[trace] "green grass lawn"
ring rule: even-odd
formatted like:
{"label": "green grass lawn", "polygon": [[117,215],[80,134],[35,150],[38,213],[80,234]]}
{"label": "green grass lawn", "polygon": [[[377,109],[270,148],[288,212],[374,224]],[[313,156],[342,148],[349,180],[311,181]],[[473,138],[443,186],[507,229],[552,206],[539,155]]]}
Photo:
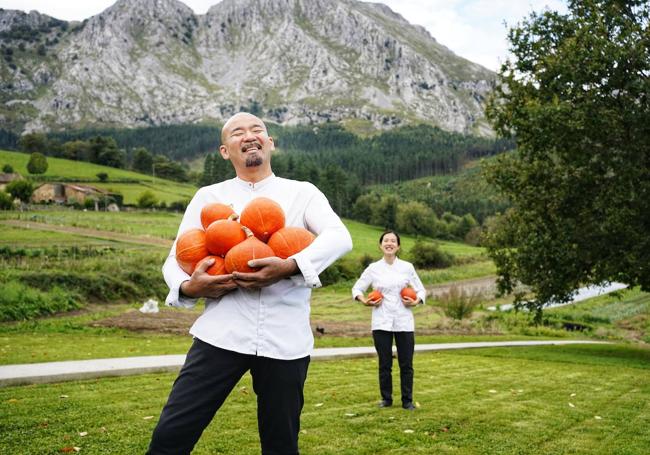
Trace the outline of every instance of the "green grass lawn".
{"label": "green grass lawn", "polygon": [[[305,390],[305,403],[301,420],[300,447],[304,454],[372,454],[407,453],[430,454],[645,454],[650,444],[650,429],[647,424],[650,414],[650,350],[621,346],[565,346],[553,347],[482,349],[416,354],[414,397],[420,408],[410,413],[398,407],[379,409],[375,358],[312,362]],[[159,374],[4,388],[0,389],[0,453],[55,454],[67,448],[79,447],[81,453],[131,454],[144,452],[176,374]],[[254,392],[247,374],[236,387],[196,447],[194,454],[259,454]],[[399,383],[398,375],[394,372],[396,393]]]}

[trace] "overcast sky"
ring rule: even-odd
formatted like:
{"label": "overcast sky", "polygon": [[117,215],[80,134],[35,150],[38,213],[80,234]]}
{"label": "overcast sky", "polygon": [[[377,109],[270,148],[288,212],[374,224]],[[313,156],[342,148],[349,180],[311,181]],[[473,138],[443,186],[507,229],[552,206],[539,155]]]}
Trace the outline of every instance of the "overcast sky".
{"label": "overcast sky", "polygon": [[[566,12],[566,0],[374,0],[389,6],[410,22],[424,26],[437,41],[461,56],[495,71],[507,55],[506,24],[510,26],[515,24],[532,11],[541,11],[545,8]],[[99,13],[113,4],[115,0],[0,0],[0,7],[6,9],[35,10],[59,19],[70,20],[82,20]],[[181,0],[198,14],[203,14],[220,0]]]}

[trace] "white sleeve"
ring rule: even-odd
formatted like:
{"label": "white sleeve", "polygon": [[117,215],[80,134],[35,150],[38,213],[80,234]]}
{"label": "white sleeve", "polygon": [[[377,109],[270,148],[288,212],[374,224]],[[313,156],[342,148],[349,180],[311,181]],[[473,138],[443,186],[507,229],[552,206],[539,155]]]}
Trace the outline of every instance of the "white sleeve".
{"label": "white sleeve", "polygon": [[364,294],[364,293],[372,283],[372,271],[369,265],[363,272],[359,279],[355,283],[352,288],[352,296],[354,300],[359,296]]}
{"label": "white sleeve", "polygon": [[[181,269],[176,260],[176,239],[162,268],[164,279],[170,290],[164,303],[169,306],[190,308],[196,305],[198,299],[196,299],[181,295],[180,291],[180,287],[183,282],[190,279],[190,275]],[[202,228],[200,217],[201,210],[205,204],[204,193],[200,188],[190,202],[184,214],[178,230],[176,238],[181,234],[190,229],[197,228]]]}
{"label": "white sleeve", "polygon": [[313,288],[320,287],[321,283],[318,275],[334,262],[352,249],[352,239],[347,229],[341,220],[331,207],[323,193],[314,187],[314,193],[307,205],[304,216],[304,224],[308,230],[315,234],[316,238],[307,248],[292,256],[303,276],[296,275],[291,278],[296,285],[304,286]]}
{"label": "white sleeve", "polygon": [[421,304],[424,304],[426,299],[426,291],[413,265],[410,263],[410,271],[409,284],[412,286],[421,302]]}

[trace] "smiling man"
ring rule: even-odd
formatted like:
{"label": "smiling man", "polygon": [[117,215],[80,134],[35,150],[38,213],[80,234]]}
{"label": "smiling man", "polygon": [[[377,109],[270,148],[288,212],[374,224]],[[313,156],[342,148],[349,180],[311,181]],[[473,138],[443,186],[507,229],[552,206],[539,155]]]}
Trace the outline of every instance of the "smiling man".
{"label": "smiling man", "polygon": [[148,454],[188,454],[236,384],[250,370],[257,399],[258,430],[263,454],[298,454],[298,439],[304,387],[314,338],[309,323],[311,289],[320,286],[318,274],[352,248],[349,233],[322,193],[311,183],[279,178],[272,173],[271,160],[274,143],[261,119],[249,113],[238,113],[227,121],[222,130],[219,152],[223,158],[230,161],[237,173],[235,178],[199,189],[187,208],[177,234],[201,226],[200,213],[203,206],[215,202],[231,205],[238,214],[254,198],[263,196],[274,200],[283,208],[287,226],[304,227],[317,236],[312,244],[299,253],[286,259],[274,257],[249,261],[257,272],[215,276],[206,273],[209,261],[198,267],[190,277],[177,264],[174,245],[163,267],[163,274],[170,291],[165,304],[178,307],[193,307],[199,297],[205,298],[205,310],[190,329],[194,341],[159,419],[149,447]]}

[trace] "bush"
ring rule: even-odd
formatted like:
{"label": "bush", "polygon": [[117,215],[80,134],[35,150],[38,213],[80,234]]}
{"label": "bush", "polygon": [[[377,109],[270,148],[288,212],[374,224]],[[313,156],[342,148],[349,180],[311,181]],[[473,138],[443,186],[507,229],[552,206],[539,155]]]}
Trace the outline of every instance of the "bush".
{"label": "bush", "polygon": [[15,281],[10,281],[5,283],[0,283],[0,321],[8,321],[27,320],[42,316],[80,308],[81,306],[76,295],[65,291],[60,288],[55,286],[46,292],[35,289]]}
{"label": "bush", "polygon": [[13,167],[9,164],[5,164],[2,169],[2,172],[5,173],[13,173],[14,171]]}
{"label": "bush", "polygon": [[447,316],[457,320],[461,320],[470,316],[478,305],[480,301],[480,293],[467,293],[461,290],[457,286],[452,286],[449,291],[440,298],[442,308]]}
{"label": "bush", "polygon": [[180,201],[175,201],[171,203],[170,202],[169,209],[177,212],[181,212],[185,211],[189,203],[189,200],[178,200]]}
{"label": "bush", "polygon": [[108,175],[106,172],[100,172],[96,174],[97,178],[101,181],[99,182],[105,182],[107,181],[109,176]]}
{"label": "bush", "polygon": [[33,188],[32,183],[26,180],[15,180],[6,185],[5,189],[13,198],[17,198],[26,204],[30,199],[33,192]]}
{"label": "bush", "polygon": [[428,269],[433,268],[445,268],[450,266],[454,263],[454,258],[452,255],[441,250],[438,245],[428,242],[417,240],[410,252],[411,261],[416,268]]}
{"label": "bush", "polygon": [[48,167],[47,159],[44,154],[37,152],[31,153],[31,155],[27,165],[27,169],[30,174],[43,174],[47,171]]}
{"label": "bush", "polygon": [[7,192],[3,191],[0,190],[0,210],[11,210],[13,207],[13,198]]}
{"label": "bush", "polygon": [[157,198],[153,192],[146,190],[138,197],[137,202],[138,207],[143,208],[152,208],[156,206],[158,202]]}

